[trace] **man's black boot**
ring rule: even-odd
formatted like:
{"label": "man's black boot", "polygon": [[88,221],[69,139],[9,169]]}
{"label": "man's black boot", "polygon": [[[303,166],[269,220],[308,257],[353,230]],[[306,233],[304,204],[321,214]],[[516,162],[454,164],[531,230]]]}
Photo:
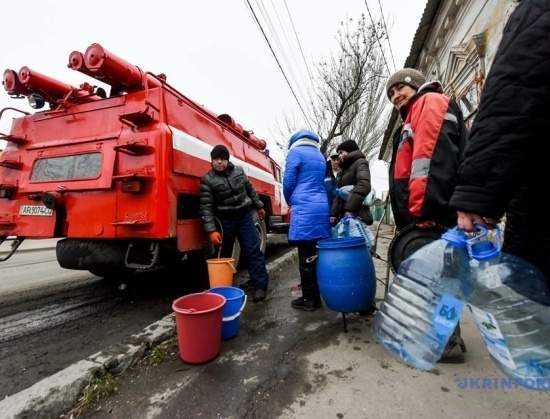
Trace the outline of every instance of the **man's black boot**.
{"label": "man's black boot", "polygon": [[359,315],[366,317],[371,316],[373,316],[377,310],[378,310],[376,305],[374,304],[376,303],[372,303],[368,308],[364,310],[359,312]]}
{"label": "man's black boot", "polygon": [[259,302],[265,300],[265,299],[267,295],[267,291],[260,288],[256,288],[253,293],[253,296],[252,301],[255,302]]}
{"label": "man's black boot", "polygon": [[251,291],[255,288],[252,282],[252,280],[249,280],[245,282],[240,284],[238,287],[244,291]]}
{"label": "man's black boot", "polygon": [[312,299],[305,299],[304,297],[300,297],[291,301],[291,305],[293,308],[302,310],[307,311],[313,311],[320,307],[321,305],[320,301],[316,301]]}

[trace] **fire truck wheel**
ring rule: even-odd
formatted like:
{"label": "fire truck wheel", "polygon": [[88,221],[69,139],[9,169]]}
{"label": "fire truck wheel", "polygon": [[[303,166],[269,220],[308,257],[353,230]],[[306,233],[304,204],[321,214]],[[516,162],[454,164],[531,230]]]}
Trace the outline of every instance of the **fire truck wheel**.
{"label": "fire truck wheel", "polygon": [[[260,220],[259,219],[257,212],[253,212],[253,219],[257,235],[260,242],[260,249],[263,254],[265,254],[267,243],[267,230],[265,222]],[[240,245],[237,238],[234,243],[233,251],[231,257],[235,259],[235,264],[240,268],[246,268],[246,263],[243,256],[241,258],[241,250]]]}
{"label": "fire truck wheel", "polygon": [[235,266],[240,266],[241,260],[241,250],[240,245],[238,239],[235,239],[233,247],[233,249],[231,257],[234,259],[235,259]]}
{"label": "fire truck wheel", "polygon": [[267,244],[267,230],[265,222],[265,220],[260,220],[257,211],[254,211],[253,216],[253,218],[256,230],[257,233],[260,241],[260,249],[265,255],[265,252]]}
{"label": "fire truck wheel", "polygon": [[[260,220],[257,212],[255,210],[253,213],[253,220],[260,243],[260,248],[261,252],[265,254],[267,243],[267,228],[265,222]],[[243,267],[243,262],[244,262],[241,258],[241,250],[240,245],[237,238],[234,243],[233,249],[231,257],[235,260],[235,266]],[[215,257],[216,253],[216,249],[211,246],[210,253],[211,257]],[[220,225],[219,219],[215,219],[218,226]]]}

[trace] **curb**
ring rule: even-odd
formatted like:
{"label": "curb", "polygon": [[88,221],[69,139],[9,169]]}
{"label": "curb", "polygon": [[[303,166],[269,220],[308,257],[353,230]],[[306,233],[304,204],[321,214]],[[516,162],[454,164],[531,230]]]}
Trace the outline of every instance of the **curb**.
{"label": "curb", "polygon": [[[51,376],[47,377],[24,390],[3,399],[0,403],[0,416],[7,419],[40,418],[46,418],[57,417],[73,408],[83,390],[97,375],[106,373],[119,374],[139,361],[151,347],[176,336],[174,315],[170,314],[146,327],[143,331],[130,337],[126,342],[113,345],[102,351],[96,353],[87,358],[71,365]],[[267,264],[267,269],[271,280],[277,279],[283,268],[297,261],[297,250],[293,249]]]}
{"label": "curb", "polygon": [[[45,239],[43,240],[33,240],[33,242],[28,242],[24,241],[14,254],[15,255],[19,253],[24,253],[34,251],[41,251],[46,250],[55,249],[58,239]],[[0,256],[8,254],[9,250],[4,249],[0,251]],[[40,241],[49,241],[49,243],[37,243]],[[56,241],[52,243],[53,240]]]}

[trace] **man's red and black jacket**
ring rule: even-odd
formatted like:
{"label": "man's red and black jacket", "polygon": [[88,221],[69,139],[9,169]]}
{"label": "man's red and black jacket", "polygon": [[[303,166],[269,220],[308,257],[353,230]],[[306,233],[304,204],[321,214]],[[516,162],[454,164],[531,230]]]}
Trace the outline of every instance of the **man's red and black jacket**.
{"label": "man's red and black jacket", "polygon": [[394,136],[392,157],[389,176],[390,196],[396,226],[399,230],[410,224],[427,221],[433,221],[444,226],[456,225],[456,212],[449,207],[449,201],[456,185],[458,166],[462,159],[467,136],[467,130],[464,124],[462,112],[456,103],[443,93],[439,82],[432,82],[421,86],[417,93],[401,111],[403,123]]}

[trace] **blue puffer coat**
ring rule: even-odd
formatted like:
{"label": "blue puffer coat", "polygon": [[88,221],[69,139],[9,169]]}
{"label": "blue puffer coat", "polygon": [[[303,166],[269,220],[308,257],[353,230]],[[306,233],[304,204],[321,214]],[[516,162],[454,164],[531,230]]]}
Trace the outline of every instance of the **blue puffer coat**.
{"label": "blue puffer coat", "polygon": [[289,233],[289,241],[315,240],[330,237],[330,225],[329,221],[330,211],[324,182],[326,167],[325,159],[319,150],[319,138],[316,134],[309,131],[299,131],[290,138],[289,145],[289,152],[287,157],[283,185],[283,190],[286,201],[291,207],[291,219]]}

